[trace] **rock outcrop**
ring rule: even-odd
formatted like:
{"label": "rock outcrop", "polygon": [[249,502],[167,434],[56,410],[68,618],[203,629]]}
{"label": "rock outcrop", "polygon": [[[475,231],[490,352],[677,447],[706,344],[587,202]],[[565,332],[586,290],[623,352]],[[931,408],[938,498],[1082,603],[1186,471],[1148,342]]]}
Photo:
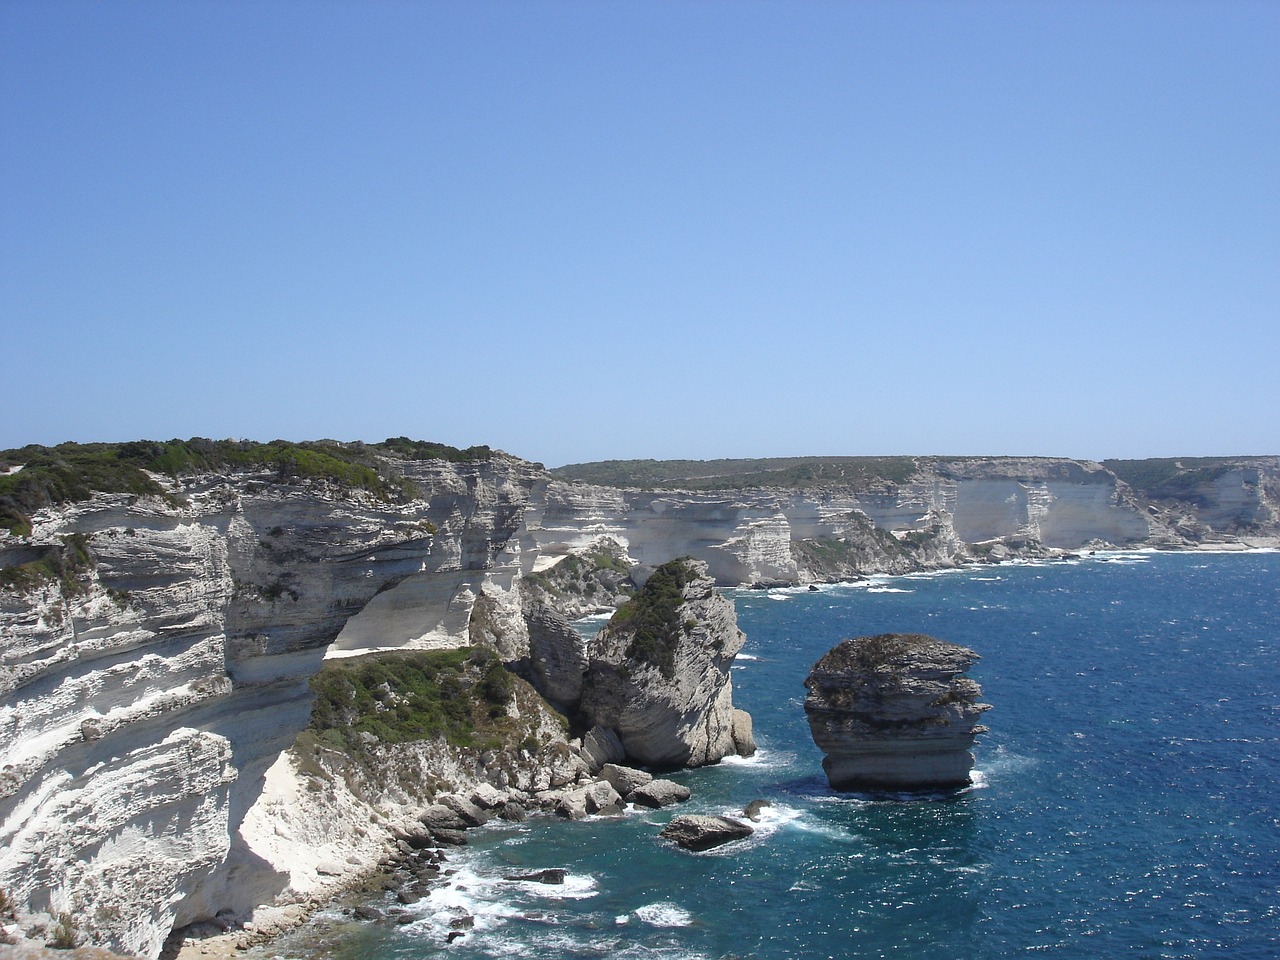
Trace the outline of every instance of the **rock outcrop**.
{"label": "rock outcrop", "polygon": [[754,833],[754,828],[734,818],[723,816],[681,815],[673,818],[659,835],[688,850],[699,852],[749,837]]}
{"label": "rock outcrop", "polygon": [[[619,611],[590,643],[580,711],[587,723],[614,730],[631,762],[666,769],[710,764],[735,753],[747,753],[752,747],[734,740],[735,722],[730,674],[732,663],[743,642],[732,603],[716,591],[703,563],[685,558],[662,565],[650,576],[643,589]],[[749,729],[739,717],[737,730]]]}
{"label": "rock outcrop", "polygon": [[977,683],[962,674],[979,658],[972,650],[919,634],[887,634],[844,640],[817,661],[804,682],[808,690],[805,709],[815,743],[826,754],[822,765],[834,790],[910,790],[943,788],[968,785],[974,760],[971,750],[977,736],[987,730],[976,721],[991,706],[977,701],[982,693]]}

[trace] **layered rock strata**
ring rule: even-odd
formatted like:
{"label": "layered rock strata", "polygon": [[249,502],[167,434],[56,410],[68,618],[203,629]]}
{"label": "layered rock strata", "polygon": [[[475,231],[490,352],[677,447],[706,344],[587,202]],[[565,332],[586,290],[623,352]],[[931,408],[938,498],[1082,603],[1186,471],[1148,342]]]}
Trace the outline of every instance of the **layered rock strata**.
{"label": "layered rock strata", "polygon": [[[556,479],[538,465],[500,454],[481,460],[405,459],[386,446],[375,456],[381,481],[367,488],[305,473],[303,460],[288,471],[241,465],[151,474],[130,493],[62,466],[50,501],[18,518],[4,503],[24,467],[23,451],[5,451],[0,483],[0,887],[27,910],[83,915],[85,936],[128,952],[152,956],[171,927],[268,902],[315,873],[291,864],[312,836],[297,823],[299,841],[261,852],[259,840],[287,817],[288,802],[274,798],[267,773],[307,723],[312,698],[307,684],[325,658],[385,650],[488,645],[568,712],[589,701],[608,722],[575,753],[565,744],[527,758],[550,782],[627,755],[660,765],[704,762],[749,747],[749,725],[728,713],[728,652],[741,642],[720,603],[688,596],[695,624],[677,683],[650,662],[624,675],[627,642],[615,631],[589,651],[566,618],[612,606],[627,594],[626,568],[649,570],[682,553],[701,559],[711,580],[727,585],[830,580],[1100,544],[1177,546],[1237,539],[1260,544],[1277,535],[1280,459],[1252,457],[1201,472],[1175,465],[1149,497],[1100,464],[1061,460],[998,458],[916,458],[911,473],[891,482],[690,492],[602,487]],[[344,826],[325,847],[339,864],[360,847]],[[624,707],[645,683],[666,705],[656,712]],[[437,756],[402,775],[439,778]],[[676,751],[654,747],[668,733],[682,744]],[[702,696],[716,707],[703,714],[689,705]],[[585,566],[560,566],[576,557],[597,558]]]}
{"label": "layered rock strata", "polygon": [[976,721],[991,705],[977,702],[982,693],[977,683],[963,674],[979,658],[972,650],[919,634],[885,634],[844,640],[816,662],[804,682],[808,692],[804,707],[815,743],[824,753],[823,767],[832,788],[839,790],[920,790],[968,785],[974,760],[971,750],[977,736],[988,729]]}
{"label": "layered rock strata", "polygon": [[[268,902],[287,886],[287,874],[251,851],[240,827],[263,790],[265,773],[308,722],[312,697],[307,684],[327,653],[463,645],[476,595],[485,586],[508,587],[519,574],[517,533],[536,468],[512,457],[482,463],[404,462],[420,495],[400,504],[321,480],[284,483],[269,473],[203,474],[176,481],[159,476],[165,495],[101,494],[33,515],[30,537],[0,534],[0,561],[10,572],[0,601],[0,887],[29,910],[83,915],[85,936],[129,953],[153,957],[172,927]],[[74,549],[76,564],[59,560],[60,577],[41,577],[51,561],[32,558]]]}

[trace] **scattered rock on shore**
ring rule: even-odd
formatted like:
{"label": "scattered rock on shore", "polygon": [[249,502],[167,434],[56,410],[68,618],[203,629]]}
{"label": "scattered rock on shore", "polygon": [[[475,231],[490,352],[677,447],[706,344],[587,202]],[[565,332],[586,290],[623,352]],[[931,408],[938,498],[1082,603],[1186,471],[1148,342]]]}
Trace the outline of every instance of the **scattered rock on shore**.
{"label": "scattered rock on shore", "polygon": [[748,837],[754,833],[754,828],[736,819],[722,816],[681,815],[672,819],[659,835],[690,851],[702,851]]}
{"label": "scattered rock on shore", "polygon": [[691,795],[689,788],[666,779],[655,779],[641,785],[628,794],[626,799],[631,803],[656,809],[688,800]]}

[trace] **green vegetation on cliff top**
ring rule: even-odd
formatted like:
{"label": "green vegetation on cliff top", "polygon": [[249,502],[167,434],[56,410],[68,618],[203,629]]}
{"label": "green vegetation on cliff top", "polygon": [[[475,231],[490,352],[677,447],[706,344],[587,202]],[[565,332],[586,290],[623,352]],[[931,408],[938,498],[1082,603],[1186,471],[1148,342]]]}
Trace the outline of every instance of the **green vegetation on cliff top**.
{"label": "green vegetation on cliff top", "polygon": [[847,485],[862,485],[878,481],[905,483],[915,470],[915,457],[809,457],[793,458],[694,460],[616,460],[561,466],[550,471],[555,477],[606,486],[660,489],[717,490],[771,487],[794,489]]}
{"label": "green vegetation on cliff top", "polygon": [[680,609],[684,602],[683,589],[700,576],[698,568],[686,557],[670,561],[657,568],[638,592],[615,612],[608,624],[608,629],[630,631],[632,636],[627,651],[627,658],[656,666],[668,680],[674,676],[675,652],[687,626],[680,616]]}
{"label": "green vegetation on cliff top", "polygon": [[441,444],[398,437],[373,445],[324,441],[294,443],[278,440],[266,443],[198,438],[164,441],[137,441],[114,444],[61,444],[55,447],[29,446],[0,453],[0,525],[21,536],[30,533],[30,514],[46,506],[89,499],[95,493],[119,493],[135,495],[163,495],[163,488],[148,473],[178,476],[217,471],[255,470],[268,472],[275,482],[286,483],[310,479],[326,479],[349,489],[362,489],[386,500],[401,500],[414,496],[413,486],[398,475],[388,460],[446,460],[454,462],[489,461],[494,452],[485,446],[460,449]]}
{"label": "green vegetation on cliff top", "polygon": [[[915,472],[918,460],[945,463],[998,458],[942,456],[897,456],[889,457],[820,457],[698,460],[614,460],[565,465],[549,471],[557,478],[606,486],[648,489],[731,490],[762,488],[801,489],[844,486],[861,487],[879,483],[900,484],[908,482]],[[1193,457],[1103,461],[1105,467],[1140,493],[1152,498],[1175,498],[1189,495],[1197,485],[1215,479],[1239,464],[1260,459],[1245,457]],[[1031,457],[1026,460],[1058,459]]]}
{"label": "green vegetation on cliff top", "polygon": [[494,653],[479,647],[448,650],[400,652],[328,661],[309,682],[315,696],[308,733],[318,742],[353,754],[365,750],[365,734],[385,745],[443,737],[454,746],[482,746],[499,733],[517,682]]}

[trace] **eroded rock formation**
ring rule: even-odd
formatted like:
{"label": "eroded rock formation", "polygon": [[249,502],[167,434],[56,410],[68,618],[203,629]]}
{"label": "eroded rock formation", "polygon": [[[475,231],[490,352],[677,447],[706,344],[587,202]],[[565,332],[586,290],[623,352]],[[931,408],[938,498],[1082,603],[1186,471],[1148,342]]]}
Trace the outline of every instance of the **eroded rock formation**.
{"label": "eroded rock formation", "polygon": [[[710,764],[732,754],[753,752],[753,745],[735,740],[735,713],[732,703],[731,665],[744,640],[732,603],[716,591],[704,563],[685,558],[659,567],[632,601],[626,603],[588,646],[588,663],[580,709],[586,721],[615,731],[631,761],[663,769]],[[739,717],[736,727],[750,729]]]}
{"label": "eroded rock formation", "polygon": [[[463,645],[475,596],[483,585],[509,586],[519,573],[517,533],[537,468],[520,460],[499,457],[487,462],[404,461],[418,495],[397,501],[322,479],[285,482],[268,470],[156,479],[156,495],[100,494],[35,513],[28,537],[0,534],[0,559],[8,574],[0,603],[0,887],[31,910],[82,915],[86,934],[125,952],[154,956],[172,927],[272,900],[288,878],[249,849],[240,827],[263,790],[265,772],[306,726],[312,705],[308,682],[328,653],[354,654],[370,649]],[[51,549],[75,553],[53,565],[39,555]]]}
{"label": "eroded rock formation", "polygon": [[991,706],[977,701],[982,693],[977,683],[963,674],[979,658],[972,650],[920,634],[886,634],[844,640],[815,663],[804,683],[809,692],[804,705],[814,741],[825,754],[823,766],[832,787],[838,790],[880,789],[915,790],[968,785],[974,760],[971,750],[977,736],[987,730],[976,721]]}

